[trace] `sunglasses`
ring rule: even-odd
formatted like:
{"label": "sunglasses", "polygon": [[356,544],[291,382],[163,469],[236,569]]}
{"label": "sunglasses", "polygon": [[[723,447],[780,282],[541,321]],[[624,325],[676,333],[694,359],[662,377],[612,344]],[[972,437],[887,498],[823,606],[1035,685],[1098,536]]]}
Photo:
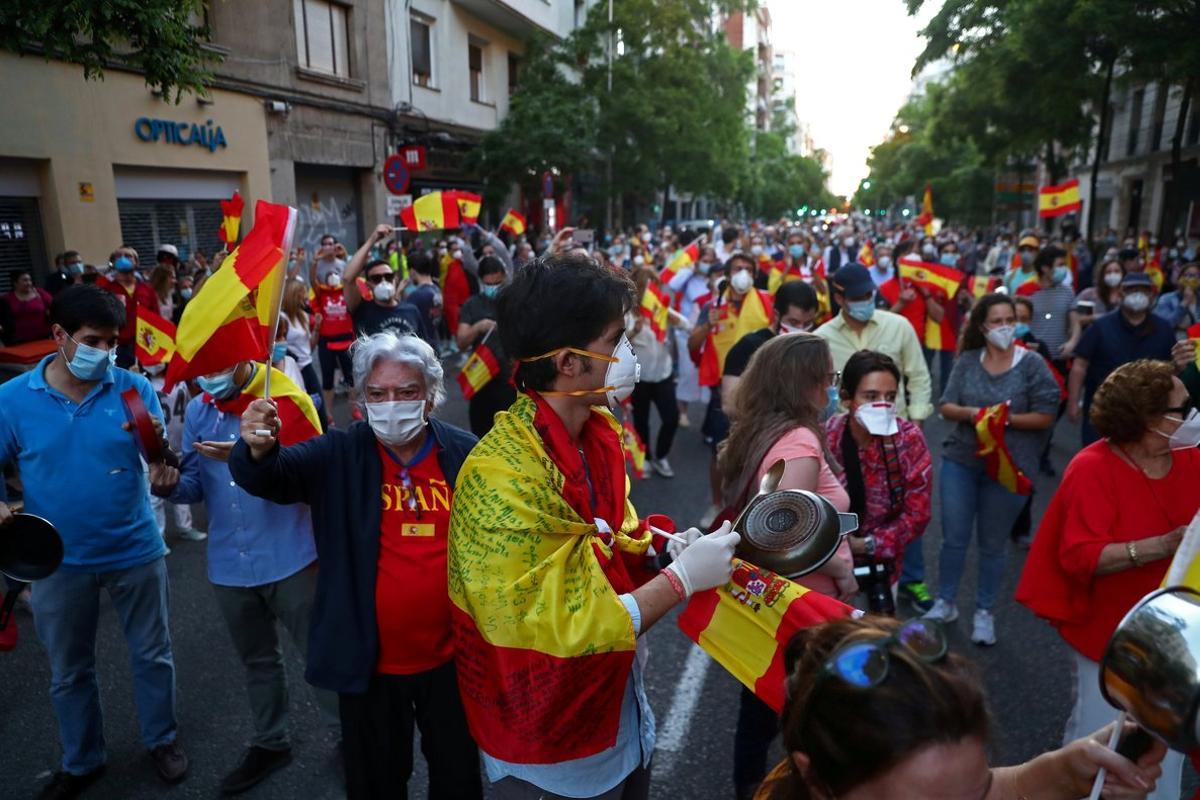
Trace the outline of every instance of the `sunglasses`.
{"label": "sunglasses", "polygon": [[880,685],[887,678],[890,668],[890,649],[901,644],[923,661],[933,663],[942,659],[948,651],[948,644],[944,629],[938,621],[919,619],[908,620],[894,635],[885,638],[851,643],[837,649],[823,667],[821,675],[835,677],[854,687],[866,689]]}
{"label": "sunglasses", "polygon": [[371,275],[366,277],[367,282],[373,285],[377,285],[385,280],[389,280],[393,277],[391,273]]}

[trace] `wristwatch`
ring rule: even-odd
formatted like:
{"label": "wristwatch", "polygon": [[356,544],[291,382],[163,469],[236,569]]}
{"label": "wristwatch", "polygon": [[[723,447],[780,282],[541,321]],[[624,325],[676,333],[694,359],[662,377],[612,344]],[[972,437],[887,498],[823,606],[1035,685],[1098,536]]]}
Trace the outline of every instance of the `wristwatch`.
{"label": "wristwatch", "polygon": [[1135,541],[1128,541],[1125,545],[1127,554],[1131,562],[1137,567],[1144,566],[1138,555],[1137,545]]}

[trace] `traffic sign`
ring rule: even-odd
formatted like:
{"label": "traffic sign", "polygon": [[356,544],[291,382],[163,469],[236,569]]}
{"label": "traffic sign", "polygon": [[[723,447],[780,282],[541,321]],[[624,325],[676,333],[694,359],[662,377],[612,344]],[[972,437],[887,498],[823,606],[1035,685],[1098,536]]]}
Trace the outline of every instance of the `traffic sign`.
{"label": "traffic sign", "polygon": [[399,216],[403,209],[412,205],[413,198],[411,194],[403,194],[396,196],[390,196],[386,198],[386,212],[388,217],[394,217]]}
{"label": "traffic sign", "polygon": [[383,173],[385,186],[393,195],[401,195],[405,194],[409,186],[411,174],[401,155],[391,155],[385,161]]}

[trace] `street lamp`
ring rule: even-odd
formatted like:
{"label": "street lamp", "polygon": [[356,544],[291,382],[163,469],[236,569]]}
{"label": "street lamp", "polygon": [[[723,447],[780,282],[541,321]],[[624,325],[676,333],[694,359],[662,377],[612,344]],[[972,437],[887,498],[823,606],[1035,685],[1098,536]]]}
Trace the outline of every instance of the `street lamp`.
{"label": "street lamp", "polygon": [[862,181],[861,186],[863,190],[870,190],[872,184],[868,178]]}

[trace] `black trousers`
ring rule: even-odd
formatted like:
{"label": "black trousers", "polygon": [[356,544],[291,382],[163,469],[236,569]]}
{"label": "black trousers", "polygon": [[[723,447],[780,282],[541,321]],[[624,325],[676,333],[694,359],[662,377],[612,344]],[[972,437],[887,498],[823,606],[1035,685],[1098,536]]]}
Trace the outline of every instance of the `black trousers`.
{"label": "black trousers", "polygon": [[470,427],[473,434],[481,438],[493,427],[495,414],[508,409],[516,401],[516,389],[508,382],[497,377],[491,380],[470,399],[468,407]]}
{"label": "black trousers", "polygon": [[[631,398],[634,427],[647,449],[647,457],[653,459],[665,458],[669,452],[679,425],[680,414],[676,397],[676,383],[674,379],[668,379],[651,383],[639,382],[635,385]],[[652,449],[650,439],[650,414],[651,404],[657,409],[661,422],[656,443]]]}
{"label": "black trousers", "polygon": [[339,694],[347,793],[348,800],[366,800],[406,798],[413,765],[413,723],[421,731],[421,749],[429,768],[429,800],[483,798],[477,748],[469,732],[457,684],[454,663],[450,662],[431,670],[411,675],[373,675],[366,694]]}
{"label": "black trousers", "polygon": [[733,777],[736,797],[740,800],[750,800],[767,773],[767,759],[770,746],[780,729],[779,718],[771,708],[746,688],[741,687],[738,717],[735,731]]}

